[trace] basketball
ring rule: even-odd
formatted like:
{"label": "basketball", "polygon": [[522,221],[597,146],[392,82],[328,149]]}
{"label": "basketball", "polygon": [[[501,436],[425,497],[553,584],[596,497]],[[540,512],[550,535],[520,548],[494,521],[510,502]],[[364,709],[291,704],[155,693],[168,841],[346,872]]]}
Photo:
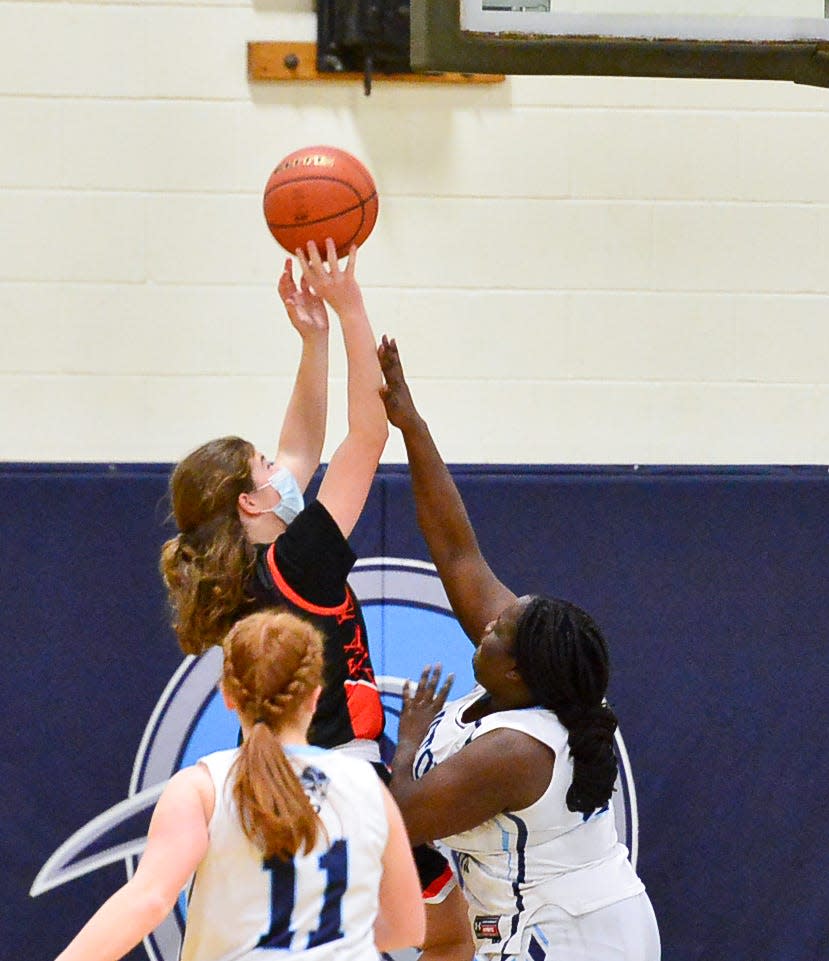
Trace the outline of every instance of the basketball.
{"label": "basketball", "polygon": [[378,211],[378,198],[375,183],[370,173],[357,158],[343,150],[329,146],[309,146],[291,153],[278,164],[268,180],[264,193],[263,207],[268,228],[279,244],[292,254],[299,248],[305,249],[308,242],[313,240],[325,258],[325,239],[330,236],[334,241],[338,256],[345,256],[352,244],[359,246],[368,238],[375,224]]}

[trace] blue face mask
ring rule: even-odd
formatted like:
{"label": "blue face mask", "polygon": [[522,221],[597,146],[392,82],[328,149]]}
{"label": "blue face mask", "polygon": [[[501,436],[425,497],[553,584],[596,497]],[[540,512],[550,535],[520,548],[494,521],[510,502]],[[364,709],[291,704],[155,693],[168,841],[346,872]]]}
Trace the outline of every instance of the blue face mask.
{"label": "blue face mask", "polygon": [[290,471],[282,467],[269,477],[268,482],[256,489],[261,490],[268,486],[275,490],[280,496],[280,500],[278,504],[270,509],[275,515],[289,525],[303,509],[305,505],[303,495],[296,480]]}

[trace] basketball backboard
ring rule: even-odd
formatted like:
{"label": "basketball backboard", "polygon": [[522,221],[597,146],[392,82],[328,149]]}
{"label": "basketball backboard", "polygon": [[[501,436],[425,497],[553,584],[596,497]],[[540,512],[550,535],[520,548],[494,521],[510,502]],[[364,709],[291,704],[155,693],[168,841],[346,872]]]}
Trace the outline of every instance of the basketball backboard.
{"label": "basketball backboard", "polygon": [[829,86],[829,0],[523,0],[411,0],[411,62],[414,69],[484,73],[733,78],[787,80],[819,86]]}

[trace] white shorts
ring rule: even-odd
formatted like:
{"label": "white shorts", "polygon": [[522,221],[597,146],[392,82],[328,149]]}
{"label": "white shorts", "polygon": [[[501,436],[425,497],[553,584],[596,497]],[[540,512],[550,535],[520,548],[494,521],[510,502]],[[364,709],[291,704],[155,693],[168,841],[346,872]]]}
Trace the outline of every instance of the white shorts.
{"label": "white shorts", "polygon": [[[645,892],[580,916],[574,916],[559,908],[547,907],[545,922],[530,928],[531,935],[527,952],[522,955],[508,955],[508,961],[661,961],[661,948],[658,927],[649,896]],[[475,961],[491,961],[491,956],[477,955]]]}

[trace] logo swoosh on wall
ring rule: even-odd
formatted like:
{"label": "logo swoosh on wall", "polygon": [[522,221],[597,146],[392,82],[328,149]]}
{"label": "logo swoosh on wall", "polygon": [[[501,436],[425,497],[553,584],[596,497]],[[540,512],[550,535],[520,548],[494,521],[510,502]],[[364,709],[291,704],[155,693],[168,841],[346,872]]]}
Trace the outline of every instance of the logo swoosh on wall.
{"label": "logo swoosh on wall", "polygon": [[113,863],[122,861],[127,857],[141,854],[146,844],[146,835],[106,848],[84,858],[85,852],[108,833],[142,812],[153,807],[167,782],[165,781],[144,790],[116,804],[93,819],[73,834],[55,850],[37,874],[29,891],[30,897],[35,897],[63,884]]}

